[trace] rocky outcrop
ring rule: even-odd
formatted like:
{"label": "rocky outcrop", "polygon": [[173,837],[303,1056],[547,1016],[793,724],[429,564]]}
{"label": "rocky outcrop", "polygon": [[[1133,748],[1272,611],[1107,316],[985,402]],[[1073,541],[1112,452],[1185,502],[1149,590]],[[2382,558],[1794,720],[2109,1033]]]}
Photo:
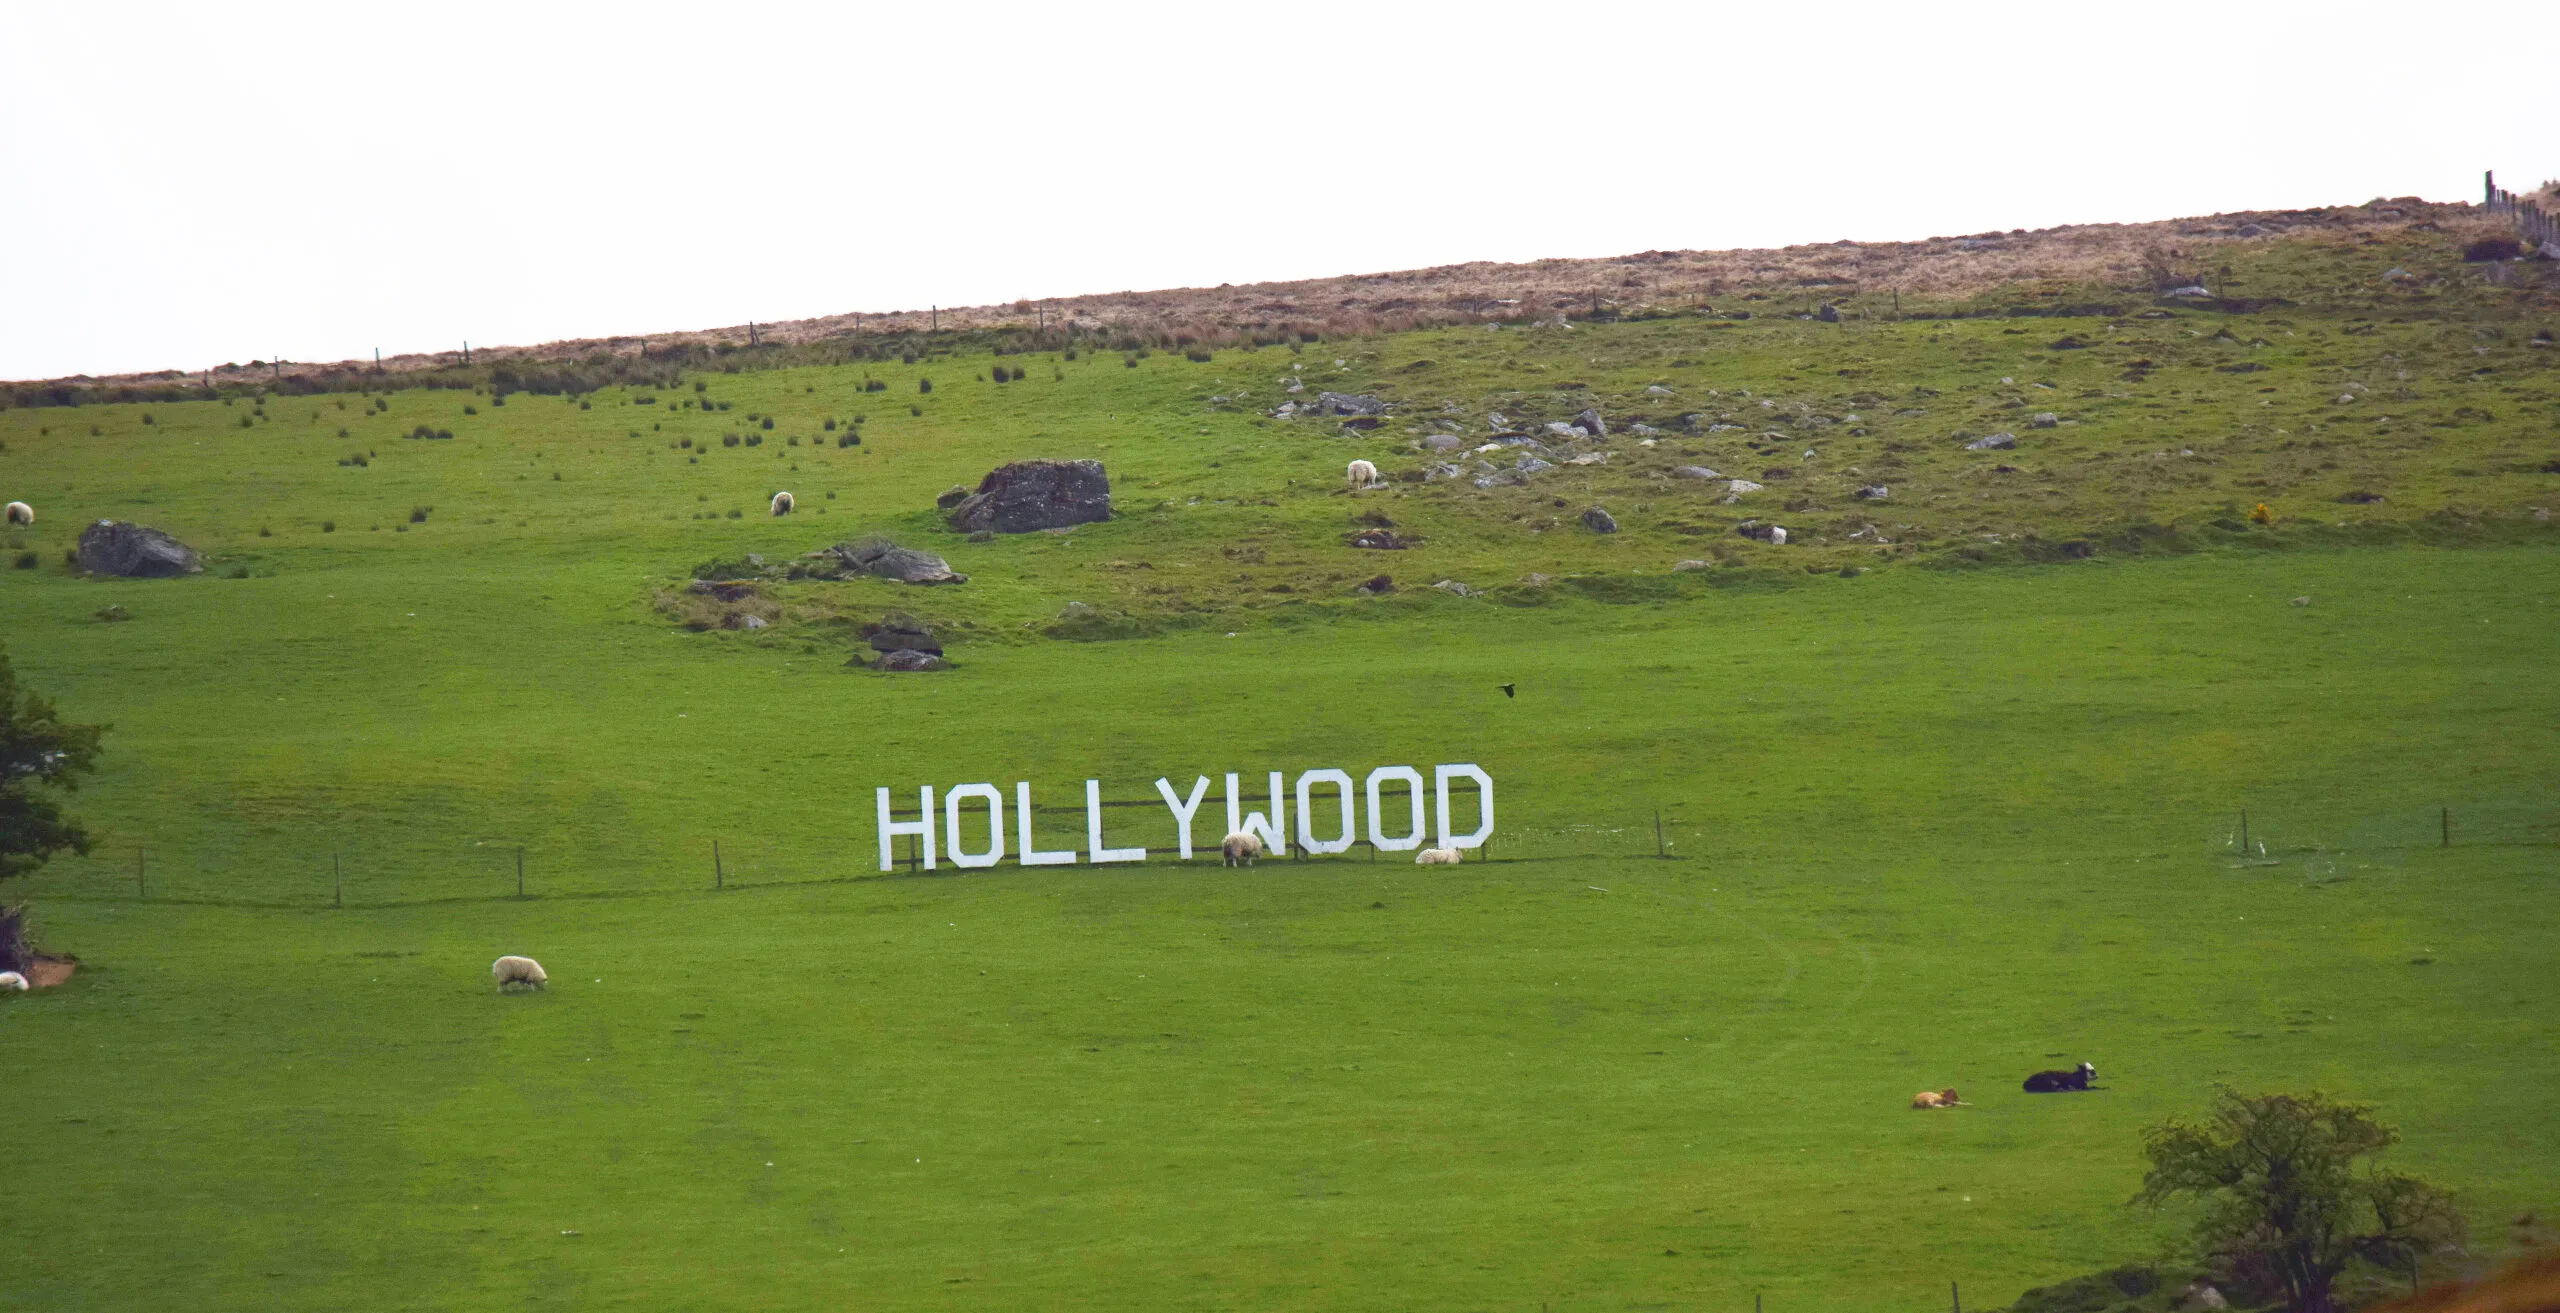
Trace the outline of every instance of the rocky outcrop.
{"label": "rocky outcrop", "polygon": [[1111,512],[1108,476],[1099,460],[1033,461],[1014,462],[989,472],[973,492],[949,508],[948,524],[963,532],[1021,533],[1109,520]]}
{"label": "rocky outcrop", "polygon": [[903,548],[884,538],[872,537],[856,542],[841,543],[810,555],[817,560],[833,562],[841,575],[866,575],[911,584],[953,584],[966,582],[968,576],[952,571],[944,558],[932,553]]}
{"label": "rocky outcrop", "polygon": [[76,556],[81,568],[95,574],[147,578],[174,577],[202,572],[200,554],[171,536],[154,528],[104,519],[88,526],[79,537]]}

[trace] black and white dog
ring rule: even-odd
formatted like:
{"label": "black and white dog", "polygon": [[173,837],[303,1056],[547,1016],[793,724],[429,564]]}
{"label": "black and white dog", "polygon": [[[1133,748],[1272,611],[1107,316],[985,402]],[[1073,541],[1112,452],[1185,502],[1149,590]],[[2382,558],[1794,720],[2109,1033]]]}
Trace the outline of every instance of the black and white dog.
{"label": "black and white dog", "polygon": [[2023,1085],[2024,1092],[2031,1093],[2069,1092],[2091,1090],[2096,1071],[2093,1065],[2083,1062],[2076,1070],[2068,1071],[2053,1070],[2041,1071],[2027,1078]]}

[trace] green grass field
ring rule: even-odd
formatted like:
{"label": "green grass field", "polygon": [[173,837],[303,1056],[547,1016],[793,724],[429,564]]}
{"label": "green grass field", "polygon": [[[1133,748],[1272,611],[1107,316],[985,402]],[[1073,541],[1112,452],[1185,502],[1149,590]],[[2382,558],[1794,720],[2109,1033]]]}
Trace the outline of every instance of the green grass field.
{"label": "green grass field", "polygon": [[[26,1308],[583,1306],[1599,1309],[1940,1307],[1951,1279],[1976,1303],[2155,1251],[2184,1219],[2131,1211],[2142,1125],[2200,1109],[2218,1082],[2371,1099],[2408,1134],[2395,1158],[2460,1190],[2486,1253],[2516,1213],[2560,1207],[2560,1047],[2555,1042],[2560,543],[2531,511],[2560,495],[2551,348],[2457,289],[2232,317],[1839,324],[1686,319],[1171,355],[1018,356],[1029,376],[998,386],[980,356],[703,376],[705,388],[563,397],[426,392],[0,411],[0,492],[38,507],[0,576],[0,630],[21,680],[111,731],[103,770],[76,798],[102,845],[9,888],[85,969],[67,988],[0,1000],[18,1204],[0,1235],[0,1303]],[[1477,761],[1498,779],[1497,861],[1424,869],[1395,858],[879,873],[871,790],[1028,779],[1047,801],[1150,797],[1155,777]],[[1593,403],[1665,433],[1517,488],[1412,480],[1357,498],[1338,490],[1352,455],[1412,473],[1430,421],[1557,420]],[[794,554],[875,531],[948,555],[968,585],[771,584],[772,630],[688,632],[662,603],[699,561]],[[1101,457],[1121,511],[1113,522],[974,545],[939,527],[931,497],[1005,459]],[[154,523],[213,553],[202,578],[91,581],[58,562],[96,517]],[[846,667],[853,623],[896,609],[942,625],[955,668],[905,677]],[[1401,403],[1373,436],[1265,416],[1290,372]],[[2274,248],[2264,281],[2433,268],[2442,251]],[[550,992],[499,998],[485,973],[502,951],[542,958]],[[2086,1058],[2104,1092],[2030,1099],[2020,1077]],[[1735,504],[1663,470],[1791,471]],[[1373,511],[1423,540],[1403,554],[1342,545]],[[1068,601],[1104,608],[1113,642],[1050,636]],[[1168,843],[1162,810],[1114,813],[1115,842]],[[1733,535],[1754,514],[1802,527],[1784,549]],[[1963,452],[1955,434],[2015,428],[2017,452]],[[1973,1107],[1915,1114],[1910,1094],[1952,1084]],[[1627,527],[1602,538],[1573,520],[1594,503]],[[2234,860],[2242,806],[2266,860]]]}

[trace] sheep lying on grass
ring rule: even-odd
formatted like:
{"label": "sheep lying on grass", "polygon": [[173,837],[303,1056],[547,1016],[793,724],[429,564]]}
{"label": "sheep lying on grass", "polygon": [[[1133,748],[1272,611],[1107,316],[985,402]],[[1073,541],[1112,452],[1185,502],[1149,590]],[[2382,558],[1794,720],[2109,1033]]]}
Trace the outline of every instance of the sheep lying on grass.
{"label": "sheep lying on grass", "polygon": [[788,491],[780,491],[773,495],[771,506],[771,515],[778,517],[792,513],[796,504],[792,493]]}
{"label": "sheep lying on grass", "polygon": [[492,974],[502,992],[515,985],[528,985],[537,989],[547,988],[547,976],[540,963],[528,957],[509,955],[496,958],[491,967]]}
{"label": "sheep lying on grass", "polygon": [[1366,488],[1379,482],[1380,476],[1378,469],[1372,462],[1363,459],[1350,462],[1347,468],[1347,480],[1350,487],[1355,490]]}
{"label": "sheep lying on grass", "polygon": [[1961,1101],[1957,1091],[1952,1088],[1940,1091],[1923,1091],[1914,1096],[1911,1106],[1914,1110],[1923,1109],[1953,1108],[1960,1105]]}
{"label": "sheep lying on grass", "polygon": [[17,525],[31,524],[33,519],[33,510],[28,504],[18,501],[10,501],[5,508],[6,521],[10,524]]}
{"label": "sheep lying on grass", "polygon": [[1419,865],[1448,864],[1459,864],[1461,860],[1460,850],[1455,847],[1423,849],[1417,856],[1415,862]]}
{"label": "sheep lying on grass", "polygon": [[1222,844],[1222,850],[1225,866],[1232,867],[1241,865],[1251,868],[1265,851],[1263,843],[1258,836],[1246,831],[1239,831],[1227,835]]}
{"label": "sheep lying on grass", "polygon": [[27,991],[30,987],[25,975],[14,971],[0,971],[0,990]]}

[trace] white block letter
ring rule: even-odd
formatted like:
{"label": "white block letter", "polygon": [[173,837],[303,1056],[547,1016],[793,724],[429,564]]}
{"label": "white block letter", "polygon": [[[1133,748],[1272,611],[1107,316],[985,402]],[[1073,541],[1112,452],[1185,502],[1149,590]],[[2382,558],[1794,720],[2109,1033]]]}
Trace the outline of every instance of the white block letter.
{"label": "white block letter", "polygon": [[1119,848],[1104,847],[1099,780],[1089,779],[1086,784],[1088,822],[1089,860],[1096,863],[1144,861],[1146,854],[1145,847]]}
{"label": "white block letter", "polygon": [[923,870],[935,870],[936,854],[933,790],[930,785],[921,788],[920,819],[915,822],[892,822],[889,789],[884,787],[877,789],[877,807],[881,868],[883,872],[894,870],[893,838],[900,835],[920,835]]}
{"label": "white block letter", "polygon": [[[1423,841],[1425,824],[1424,781],[1418,770],[1408,766],[1379,767],[1369,774],[1365,783],[1368,814],[1368,831],[1370,842],[1381,851],[1405,851],[1420,847]],[[1401,780],[1409,787],[1410,821],[1407,835],[1399,838],[1389,838],[1382,833],[1381,784],[1388,780]]]}
{"label": "white block letter", "polygon": [[[1443,848],[1478,848],[1494,833],[1494,795],[1493,784],[1488,774],[1475,764],[1443,764],[1435,766],[1434,777],[1439,841],[1437,846]],[[1480,824],[1471,835],[1452,835],[1449,780],[1459,776],[1473,779],[1479,788]]]}
{"label": "white block letter", "polygon": [[[953,787],[945,795],[945,848],[952,862],[961,868],[983,868],[995,866],[1004,855],[1003,810],[1000,791],[989,783],[976,783]],[[965,851],[962,840],[961,803],[967,798],[984,798],[990,810],[989,820],[991,848],[983,854],[971,854]]]}
{"label": "white block letter", "polygon": [[[1305,771],[1297,779],[1298,833],[1300,846],[1310,853],[1322,855],[1347,851],[1355,841],[1353,783],[1346,772],[1336,769]],[[1337,839],[1318,841],[1312,833],[1311,786],[1317,783],[1332,784],[1337,790],[1340,802],[1340,833]]]}
{"label": "white block letter", "polygon": [[1077,853],[1073,850],[1042,852],[1035,848],[1033,836],[1033,811],[1027,782],[1017,782],[1017,830],[1020,866],[1039,866],[1071,864],[1077,860]]}
{"label": "white block letter", "polygon": [[1196,781],[1187,803],[1176,794],[1167,778],[1159,778],[1156,784],[1178,826],[1180,859],[1188,861],[1192,856],[1192,823],[1209,787],[1208,777],[1200,776]]}
{"label": "white block letter", "polygon": [[1285,807],[1285,798],[1281,772],[1270,772],[1267,798],[1273,815],[1268,820],[1260,813],[1241,812],[1237,774],[1228,772],[1225,777],[1228,833],[1249,832],[1262,839],[1266,855],[1284,853],[1287,845]]}

